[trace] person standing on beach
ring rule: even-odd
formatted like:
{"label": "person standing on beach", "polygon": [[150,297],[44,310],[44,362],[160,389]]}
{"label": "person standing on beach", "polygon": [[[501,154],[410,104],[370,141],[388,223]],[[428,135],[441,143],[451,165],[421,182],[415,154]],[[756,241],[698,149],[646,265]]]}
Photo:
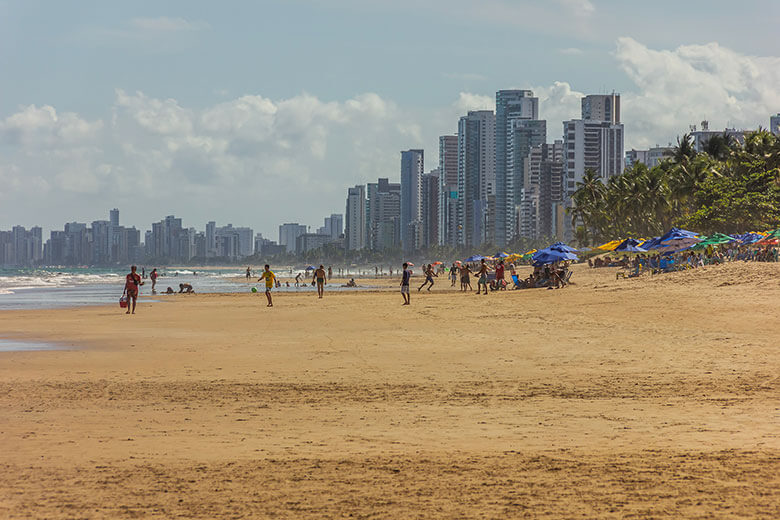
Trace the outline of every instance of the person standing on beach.
{"label": "person standing on beach", "polygon": [[457,266],[454,262],[452,266],[450,269],[451,287],[455,287],[458,275],[458,270]]}
{"label": "person standing on beach", "polygon": [[401,290],[402,296],[404,300],[404,305],[410,305],[410,293],[409,289],[410,285],[411,272],[408,268],[408,263],[404,263],[401,284]]}
{"label": "person standing on beach", "polygon": [[482,259],[478,270],[476,274],[479,276],[478,281],[478,289],[477,294],[480,294],[482,287],[484,287],[484,294],[487,295],[488,291],[487,283],[487,279],[488,267],[484,259]]}
{"label": "person standing on beach", "polygon": [[327,278],[329,281],[332,277],[332,266],[329,266],[328,269]]}
{"label": "person standing on beach", "polygon": [[501,290],[505,289],[505,268],[503,259],[498,261],[498,263],[495,269],[495,278],[497,289]]}
{"label": "person standing on beach", "polygon": [[143,282],[140,275],[136,273],[137,268],[134,264],[131,268],[131,272],[126,277],[125,291],[128,299],[128,305],[126,314],[130,314],[132,308],[132,314],[135,313],[136,304],[140,286]]}
{"label": "person standing on beach", "polygon": [[472,272],[468,264],[462,263],[459,270],[460,274],[461,286],[461,291],[463,292],[472,290],[470,283],[470,273]]}
{"label": "person standing on beach", "polygon": [[251,276],[251,269],[249,265],[246,270],[246,279],[249,279]]}
{"label": "person standing on beach", "polygon": [[258,280],[265,280],[266,289],[265,292],[268,302],[267,307],[273,307],[271,292],[274,287],[274,284],[276,280],[275,274],[270,270],[270,266],[267,264],[265,264],[263,272]]}
{"label": "person standing on beach", "polygon": [[158,275],[156,268],[155,269],[154,267],[149,276],[151,280],[152,284],[152,294],[155,294],[156,292],[155,288]]}
{"label": "person standing on beach", "polygon": [[324,290],[324,286],[326,282],[326,273],[323,265],[320,265],[319,268],[315,270],[312,282],[316,282],[317,289],[319,299],[323,298]]}

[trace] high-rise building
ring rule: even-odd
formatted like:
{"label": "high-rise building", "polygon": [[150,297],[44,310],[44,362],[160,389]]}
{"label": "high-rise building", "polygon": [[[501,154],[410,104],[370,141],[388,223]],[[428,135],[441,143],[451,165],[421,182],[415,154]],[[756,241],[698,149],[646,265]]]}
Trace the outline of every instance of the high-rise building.
{"label": "high-rise building", "polygon": [[216,256],[216,221],[209,221],[206,225],[205,235],[205,239],[206,257],[209,258]]}
{"label": "high-rise building", "polygon": [[470,111],[467,115],[460,118],[458,126],[458,193],[456,217],[457,221],[457,243],[463,245],[480,245],[494,237],[488,236],[487,207],[488,198],[494,194],[495,184],[495,114],[491,111]]}
{"label": "high-rise building", "polygon": [[770,124],[769,128],[772,134],[776,136],[780,136],[780,113],[777,114],[770,117]]}
{"label": "high-rise building", "polygon": [[581,109],[582,119],[610,122],[614,124],[620,123],[620,95],[613,92],[612,94],[586,95],[581,101]]}
{"label": "high-rise building", "polygon": [[592,170],[604,181],[623,172],[624,164],[624,129],[620,119],[620,107],[619,94],[607,95],[591,95],[584,98],[582,104],[582,119],[563,122],[564,140],[564,164],[566,173],[565,186],[567,199],[572,195],[587,170]]}
{"label": "high-rise building", "polygon": [[512,119],[510,138],[507,148],[507,153],[512,157],[511,166],[512,175],[507,175],[507,208],[513,210],[512,219],[508,221],[509,241],[516,236],[529,238],[523,234],[523,230],[532,228],[534,224],[523,222],[523,215],[522,208],[526,195],[525,191],[527,174],[529,167],[529,158],[532,148],[546,143],[546,120]]}
{"label": "high-rise building", "polygon": [[458,200],[458,135],[444,135],[439,137],[439,226],[439,241],[440,245],[456,246],[457,242],[458,232],[457,210]]}
{"label": "high-rise building", "polygon": [[420,149],[411,149],[401,153],[401,239],[403,250],[409,252],[419,249],[424,241],[422,217],[422,178],[424,171],[424,152]]}
{"label": "high-rise building", "polygon": [[301,225],[297,223],[286,223],[279,226],[279,244],[285,246],[288,253],[296,253],[296,241],[297,237],[307,232],[307,228],[305,225]]}
{"label": "high-rise building", "polygon": [[34,227],[29,230],[22,226],[15,226],[9,231],[0,231],[0,266],[25,267],[37,265],[41,263],[43,259],[42,240],[42,229],[39,227]]}
{"label": "high-rise building", "polygon": [[368,183],[367,188],[367,247],[377,251],[393,249],[400,245],[401,183],[390,183],[387,178],[380,178],[377,183]]}
{"label": "high-rise building", "polygon": [[587,170],[592,170],[604,181],[623,172],[623,125],[591,120],[572,120],[563,122],[566,177],[566,190],[568,198],[576,189],[576,184],[581,181]]}
{"label": "high-rise building", "polygon": [[343,214],[331,214],[330,216],[324,218],[324,225],[318,229],[318,234],[325,235],[334,241],[339,239],[340,236],[343,232]]}
{"label": "high-rise building", "polygon": [[495,145],[496,149],[495,167],[496,183],[496,192],[495,243],[499,246],[505,246],[513,237],[516,218],[515,181],[516,173],[517,154],[512,153],[514,133],[518,127],[516,120],[538,120],[538,100],[530,90],[501,90],[496,93]]}
{"label": "high-rise building", "polygon": [[367,215],[366,210],[366,201],[365,186],[361,185],[357,185],[348,189],[348,193],[346,201],[345,226],[345,248],[348,250],[361,250],[366,248],[367,226],[366,219]]}
{"label": "high-rise building", "polygon": [[422,176],[422,231],[423,239],[422,246],[426,249],[439,244],[439,196],[440,170],[437,168]]}
{"label": "high-rise building", "polygon": [[556,236],[553,224],[554,206],[563,202],[563,144],[562,140],[556,140],[554,144],[543,144],[535,146],[531,149],[527,161],[527,169],[524,188],[524,197],[521,205],[520,236],[532,239],[550,238]]}
{"label": "high-rise building", "polygon": [[119,211],[117,208],[113,208],[115,209],[110,210],[110,217],[109,221],[111,226],[116,227],[120,226],[119,225]]}

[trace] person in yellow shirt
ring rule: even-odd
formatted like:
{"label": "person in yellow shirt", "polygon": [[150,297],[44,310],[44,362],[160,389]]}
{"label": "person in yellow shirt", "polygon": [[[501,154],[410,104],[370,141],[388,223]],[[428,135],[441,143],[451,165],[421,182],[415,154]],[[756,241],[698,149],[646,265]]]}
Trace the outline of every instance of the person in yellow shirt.
{"label": "person in yellow shirt", "polygon": [[270,269],[269,265],[265,264],[263,272],[258,280],[259,281],[264,279],[266,287],[265,293],[268,301],[267,307],[273,307],[271,292],[275,284],[276,277],[274,273]]}

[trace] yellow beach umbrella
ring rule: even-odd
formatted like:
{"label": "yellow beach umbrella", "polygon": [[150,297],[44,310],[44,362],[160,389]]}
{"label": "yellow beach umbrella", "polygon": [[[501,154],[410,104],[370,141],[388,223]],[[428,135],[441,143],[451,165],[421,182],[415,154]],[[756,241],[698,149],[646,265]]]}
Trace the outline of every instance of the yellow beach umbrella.
{"label": "yellow beach umbrella", "polygon": [[605,251],[613,251],[625,240],[621,239],[617,239],[606,243],[596,247],[596,249],[602,250]]}

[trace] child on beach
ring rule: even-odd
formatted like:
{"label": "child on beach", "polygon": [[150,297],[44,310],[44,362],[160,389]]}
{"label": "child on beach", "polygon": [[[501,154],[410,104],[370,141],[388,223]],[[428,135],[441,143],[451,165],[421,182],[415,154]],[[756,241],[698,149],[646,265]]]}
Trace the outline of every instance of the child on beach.
{"label": "child on beach", "polygon": [[404,300],[404,305],[410,305],[410,293],[409,288],[410,284],[411,272],[408,268],[408,263],[404,263],[401,284],[401,290],[402,296]]}
{"label": "child on beach", "polygon": [[266,288],[265,292],[268,302],[267,307],[273,307],[271,292],[274,286],[276,279],[275,274],[270,270],[270,266],[267,264],[265,264],[263,272],[258,280],[265,280]]}

